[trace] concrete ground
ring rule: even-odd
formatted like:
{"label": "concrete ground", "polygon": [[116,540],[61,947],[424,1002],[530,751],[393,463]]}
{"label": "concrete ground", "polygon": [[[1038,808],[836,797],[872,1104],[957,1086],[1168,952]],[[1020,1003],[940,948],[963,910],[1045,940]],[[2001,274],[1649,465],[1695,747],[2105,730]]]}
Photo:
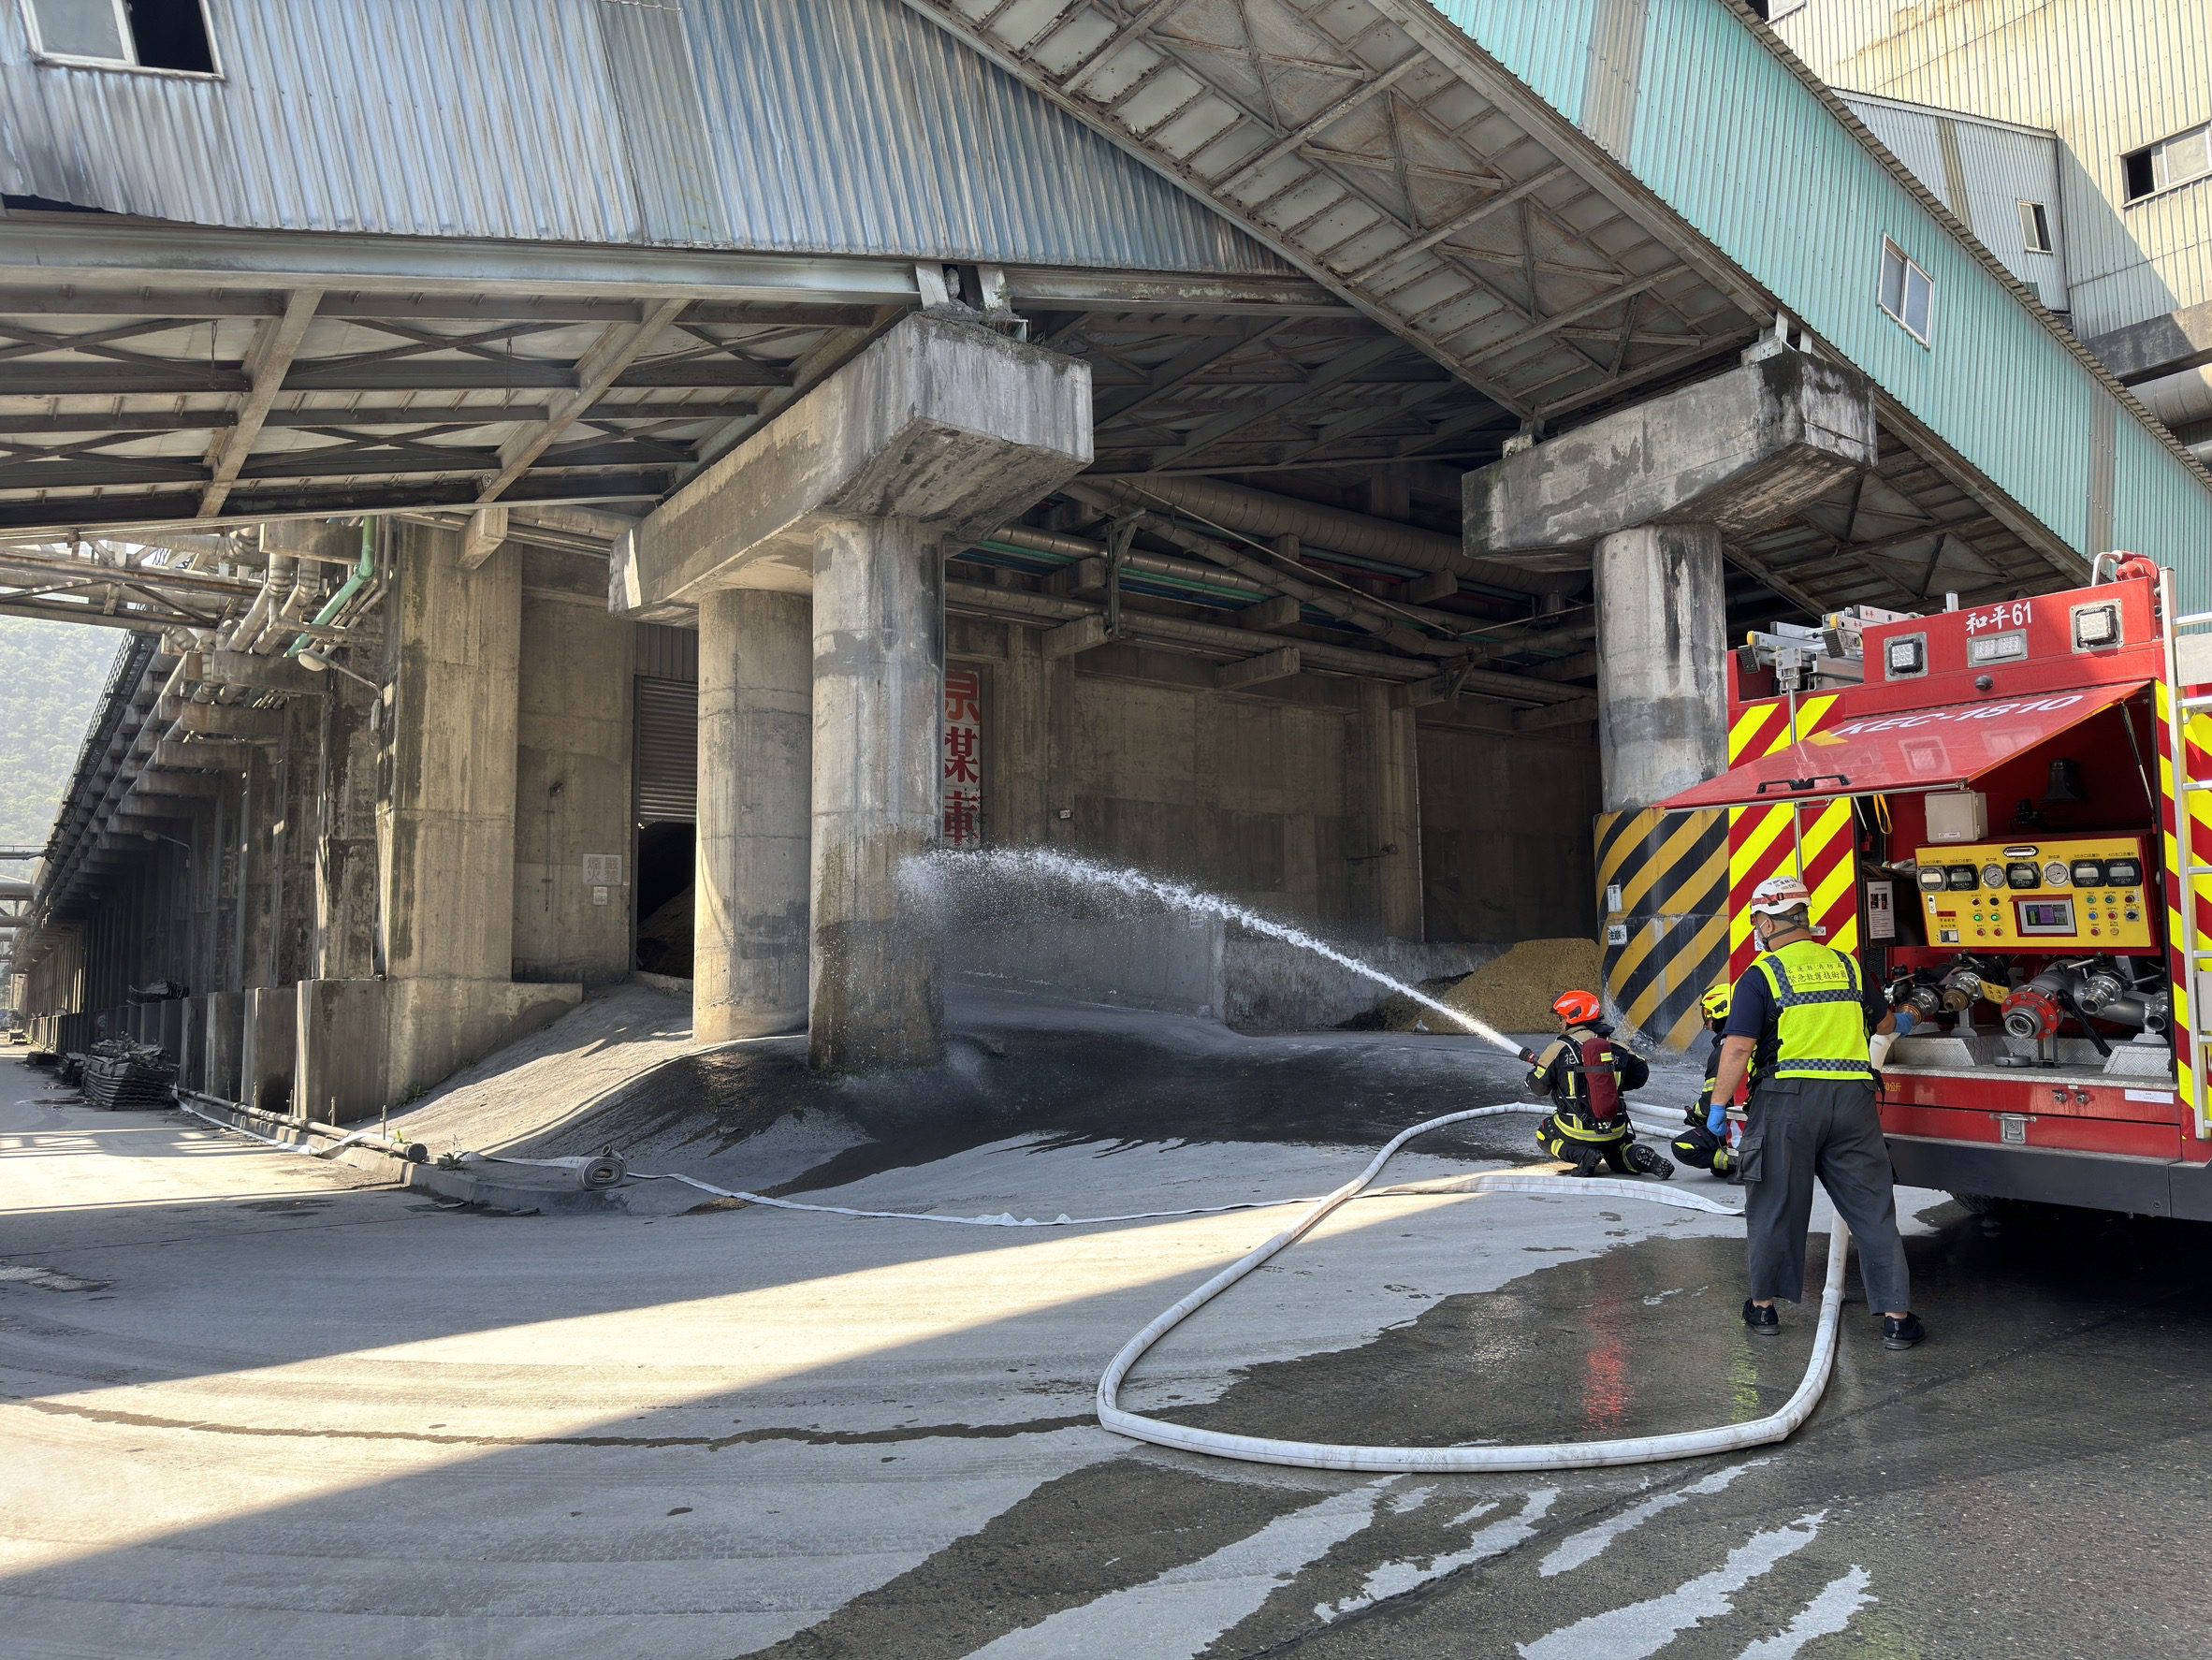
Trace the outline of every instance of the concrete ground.
{"label": "concrete ground", "polygon": [[[1647,1469],[1535,1477],[1359,1478],[1222,1463],[1123,1442],[1091,1420],[1095,1377],[1122,1339],[1178,1293],[1281,1225],[1282,1210],[1038,1232],[741,1210],[672,1217],[509,1217],[460,1211],[167,1114],[97,1114],[0,1057],[0,1649],[12,1655],[1495,1655],[1560,1660],[1709,1656],[2202,1655],[2212,1638],[2205,1380],[2212,1376],[2212,1232],[2045,1212],[1986,1226],[1936,1194],[1911,1194],[1913,1261],[1931,1341],[1888,1355],[1855,1299],[1830,1394],[1797,1438],[1759,1454]],[[1359,1202],[1169,1340],[1124,1398],[1199,1422],[1313,1437],[1442,1442],[1604,1434],[1758,1417],[1797,1381],[1811,1316],[1772,1345],[1741,1336],[1736,1225],[1653,1205],[1428,1195]],[[1095,1020],[1041,1048],[1075,1056],[1085,1081],[1026,1068],[1017,1010],[954,1065],[1000,1064],[987,1101],[951,1130],[901,1114],[901,1100],[822,1101],[691,1146],[735,1171],[750,1140],[811,1201],[1047,1217],[1319,1192],[1355,1170],[1382,1127],[1511,1094],[1510,1065],[1419,1038],[1245,1039]],[[1529,1120],[1509,1119],[1392,1168],[1411,1178],[1521,1156]],[[1209,1074],[1225,1107],[1207,1119],[1192,1104]],[[1127,1103],[1112,1131],[1095,1117],[1109,1090]]]}

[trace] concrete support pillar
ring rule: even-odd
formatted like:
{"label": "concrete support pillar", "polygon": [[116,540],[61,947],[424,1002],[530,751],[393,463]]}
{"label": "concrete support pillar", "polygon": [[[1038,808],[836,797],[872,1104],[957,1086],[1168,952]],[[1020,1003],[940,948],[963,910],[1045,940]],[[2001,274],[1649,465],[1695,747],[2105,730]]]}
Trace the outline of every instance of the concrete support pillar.
{"label": "concrete support pillar", "polygon": [[807,595],[755,590],[724,590],[703,595],[699,606],[698,792],[694,905],[694,1030],[702,1041],[716,1041],[796,1029],[807,1020],[809,976],[809,869],[812,731],[812,622]]}
{"label": "concrete support pillar", "polygon": [[1598,613],[1598,682],[1603,806],[1608,811],[1645,807],[1725,770],[1727,732],[1724,575],[1721,531],[1710,525],[1666,524],[1636,528],[1605,535],[1595,545],[1595,578]]}
{"label": "concrete support pillar", "polygon": [[246,989],[277,984],[278,933],[282,896],[282,866],[283,780],[274,750],[259,746],[252,751],[243,779],[243,817],[239,828],[240,862],[240,986]]}
{"label": "concrete support pillar", "polygon": [[1387,938],[1418,940],[1425,939],[1419,819],[1419,761],[1414,709],[1394,705],[1389,685],[1361,680],[1356,731],[1357,754],[1351,773],[1362,796],[1356,808],[1364,816],[1369,845],[1362,851],[1373,877],[1372,923]]}
{"label": "concrete support pillar", "polygon": [[818,529],[814,573],[811,915],[815,940],[808,1007],[811,1056],[816,1066],[919,1063],[936,1056],[941,1015],[938,937],[905,915],[898,878],[903,862],[933,846],[939,837],[943,735],[943,559],[939,538],[910,518],[825,519]]}
{"label": "concrete support pillar", "polygon": [[292,984],[315,973],[318,899],[317,874],[322,764],[321,751],[322,699],[297,697],[287,701],[283,713],[283,738],[277,752],[282,819],[276,830],[280,857],[275,927],[275,984]]}
{"label": "concrete support pillar", "polygon": [[[944,649],[941,553],[947,536],[971,536],[998,524],[1080,472],[1092,459],[1089,374],[1081,363],[1015,342],[966,319],[923,313],[908,317],[692,481],[617,546],[610,587],[616,610],[644,612],[669,603],[705,606],[715,590],[733,589],[813,592],[810,1049],[816,1065],[903,1063],[934,1057],[939,1014],[935,944],[899,925],[898,865],[938,838]],[[715,755],[729,751],[702,734],[702,861]],[[722,901],[750,911],[750,896],[739,892]]]}
{"label": "concrete support pillar", "polygon": [[314,876],[314,976],[326,979],[367,977],[375,971],[377,934],[377,740],[375,694],[344,677],[329,674],[330,692],[323,701],[318,790],[319,823]]}
{"label": "concrete support pillar", "polygon": [[408,524],[395,528],[394,584],[387,624],[391,689],[389,790],[378,805],[380,968],[393,979],[435,977],[507,982],[512,968],[517,691],[520,610],[519,563],[515,546],[503,546],[473,572],[462,567],[459,531]]}
{"label": "concrete support pillar", "polygon": [[631,965],[632,759],[635,625],[595,605],[526,593],[521,604],[521,651],[517,703],[514,889],[514,976],[524,981],[603,983],[623,979]]}
{"label": "concrete support pillar", "polygon": [[991,724],[991,816],[994,839],[1010,846],[1041,846],[1052,839],[1054,756],[1052,731],[1055,687],[1063,677],[1072,677],[1073,663],[1067,660],[1046,661],[1042,651],[1043,631],[1008,625],[1006,658],[995,679],[997,692]]}

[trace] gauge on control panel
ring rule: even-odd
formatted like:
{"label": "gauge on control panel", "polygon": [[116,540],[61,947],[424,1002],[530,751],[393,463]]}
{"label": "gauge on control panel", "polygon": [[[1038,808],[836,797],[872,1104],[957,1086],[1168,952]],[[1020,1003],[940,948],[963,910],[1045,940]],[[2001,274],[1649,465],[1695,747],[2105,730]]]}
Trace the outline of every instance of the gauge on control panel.
{"label": "gauge on control panel", "polygon": [[2014,889],[2033,889],[2041,884],[2041,870],[2031,860],[2010,863],[2005,869],[2005,877],[2010,887]]}
{"label": "gauge on control panel", "polygon": [[2004,886],[2006,879],[2006,867],[1995,863],[1991,863],[1983,866],[1980,873],[1981,885],[1989,888]]}
{"label": "gauge on control panel", "polygon": [[1948,888],[1952,890],[1971,890],[1979,886],[1979,876],[1973,866],[1968,865],[1952,865],[1944,867]]}
{"label": "gauge on control panel", "polygon": [[2053,887],[2063,887],[2069,885],[2069,867],[2064,861],[2054,860],[2044,866],[2043,878],[2045,885]]}
{"label": "gauge on control panel", "polygon": [[2088,888],[2106,885],[2106,867],[2103,862],[2093,859],[2076,859],[2071,865],[2071,875],[2074,885]]}
{"label": "gauge on control panel", "polygon": [[2132,887],[2139,885],[2142,880],[2141,862],[2132,858],[2109,860],[2105,866],[2105,883],[2115,887]]}
{"label": "gauge on control panel", "polygon": [[1947,885],[1944,867],[1938,866],[1923,866],[1917,872],[1918,886],[1924,891],[1931,892],[1943,891]]}

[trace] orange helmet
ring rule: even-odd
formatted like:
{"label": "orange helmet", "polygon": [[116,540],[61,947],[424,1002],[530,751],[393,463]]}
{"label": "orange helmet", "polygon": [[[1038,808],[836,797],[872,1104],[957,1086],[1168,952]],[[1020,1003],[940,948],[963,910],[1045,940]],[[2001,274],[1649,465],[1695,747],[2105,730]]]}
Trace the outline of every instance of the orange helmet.
{"label": "orange helmet", "polygon": [[1553,1011],[1565,1025],[1584,1024],[1598,1019],[1602,1013],[1602,1006],[1597,997],[1588,991],[1569,990],[1559,997],[1552,1005]]}

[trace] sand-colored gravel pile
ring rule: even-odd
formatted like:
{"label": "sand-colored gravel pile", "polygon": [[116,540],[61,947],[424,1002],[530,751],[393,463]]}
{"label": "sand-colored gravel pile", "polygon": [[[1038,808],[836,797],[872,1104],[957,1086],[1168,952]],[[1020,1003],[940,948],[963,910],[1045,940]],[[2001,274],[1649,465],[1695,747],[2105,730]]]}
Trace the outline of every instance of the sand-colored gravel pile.
{"label": "sand-colored gravel pile", "polygon": [[[1465,1012],[1506,1033],[1545,1032],[1556,1027],[1550,1003],[1567,989],[1601,990],[1602,954],[1594,939],[1569,938],[1521,941],[1459,980],[1425,983],[1421,990],[1452,1008]],[[1401,1031],[1413,1030],[1419,1023],[1435,1030],[1441,1018],[1406,998],[1394,996],[1384,1000],[1373,1013],[1355,1024]]]}

